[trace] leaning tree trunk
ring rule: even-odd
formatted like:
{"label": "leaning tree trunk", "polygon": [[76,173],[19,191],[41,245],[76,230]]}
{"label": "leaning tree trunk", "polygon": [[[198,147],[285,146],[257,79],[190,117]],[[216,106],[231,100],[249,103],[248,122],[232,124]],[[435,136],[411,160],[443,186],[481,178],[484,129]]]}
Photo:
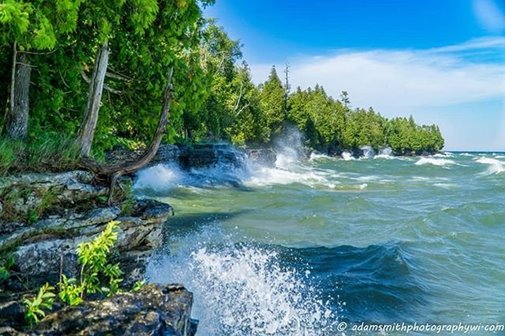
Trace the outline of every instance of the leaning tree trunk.
{"label": "leaning tree trunk", "polygon": [[98,119],[99,111],[104,84],[105,76],[107,70],[109,54],[108,43],[106,40],[98,51],[95,60],[95,62],[92,77],[89,84],[88,100],[81,125],[79,131],[76,142],[80,149],[80,155],[83,157],[89,156]]}
{"label": "leaning tree trunk", "polygon": [[173,88],[171,83],[173,74],[173,68],[170,68],[167,85],[163,94],[163,103],[159,120],[155,133],[149,146],[139,158],[134,161],[105,166],[97,164],[95,161],[85,157],[82,159],[82,163],[85,168],[89,169],[99,176],[104,176],[109,179],[110,183],[109,198],[108,203],[111,204],[113,196],[114,188],[118,178],[123,175],[130,174],[140,169],[150,162],[156,154],[158,150],[167,126],[170,113],[170,107],[172,98]]}
{"label": "leaning tree trunk", "polygon": [[7,109],[5,117],[5,126],[4,131],[6,136],[15,139],[22,139],[26,137],[28,128],[29,104],[29,92],[31,73],[31,67],[28,62],[27,54],[20,53],[18,58],[16,42],[13,47],[13,52],[12,71],[10,89],[9,107]]}

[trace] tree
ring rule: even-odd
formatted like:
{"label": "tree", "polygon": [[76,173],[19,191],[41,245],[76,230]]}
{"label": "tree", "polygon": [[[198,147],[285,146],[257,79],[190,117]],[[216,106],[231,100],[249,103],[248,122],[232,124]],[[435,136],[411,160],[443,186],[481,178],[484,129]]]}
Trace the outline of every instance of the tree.
{"label": "tree", "polygon": [[28,130],[28,119],[30,106],[29,99],[31,72],[30,55],[37,51],[53,49],[61,35],[76,29],[77,15],[81,1],[77,0],[62,0],[58,2],[38,0],[28,2],[16,0],[5,0],[0,6],[0,47],[10,47],[12,55],[8,102],[5,115],[4,134],[9,137],[19,139],[26,137]]}
{"label": "tree", "polygon": [[282,84],[278,76],[275,66],[273,66],[268,79],[260,88],[260,98],[261,106],[266,116],[267,122],[267,126],[270,130],[271,134],[279,133],[281,128],[282,123],[286,118],[286,112],[284,108],[284,103],[286,89]]}

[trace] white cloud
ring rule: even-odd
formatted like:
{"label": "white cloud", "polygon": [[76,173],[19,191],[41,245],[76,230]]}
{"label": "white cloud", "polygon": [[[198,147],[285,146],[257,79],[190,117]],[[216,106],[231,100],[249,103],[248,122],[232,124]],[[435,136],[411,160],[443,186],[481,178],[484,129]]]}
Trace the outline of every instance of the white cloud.
{"label": "white cloud", "polygon": [[[290,80],[293,87],[300,86],[304,88],[318,84],[323,85],[329,94],[337,98],[342,90],[348,91],[355,106],[374,106],[387,113],[393,106],[396,113],[399,107],[407,108],[437,106],[463,103],[505,96],[505,63],[475,63],[461,58],[455,53],[474,49],[475,44],[482,48],[482,43],[474,42],[457,46],[427,50],[415,50],[393,51],[383,50],[361,51],[339,51],[330,56],[307,57],[290,62]],[[254,80],[259,83],[267,78],[272,65],[251,65]],[[505,39],[486,40],[487,44],[505,43]],[[277,68],[282,69],[283,65],[279,64]]]}
{"label": "white cloud", "polygon": [[477,18],[480,22],[483,27],[489,31],[493,33],[501,33],[505,28],[505,15],[502,9],[498,6],[496,2],[492,0],[474,0],[473,3],[474,11]]}
{"label": "white cloud", "polygon": [[[498,37],[474,40],[463,44],[424,50],[371,50],[367,51],[339,50],[330,55],[320,56],[301,57],[290,62],[290,81],[293,89],[297,86],[304,88],[318,84],[323,85],[327,93],[338,98],[342,90],[348,90],[353,106],[365,107],[372,106],[384,115],[389,117],[413,114],[417,118],[424,120],[429,119],[419,113],[429,113],[430,107],[439,112],[445,106],[470,103],[494,99],[503,99],[505,95],[505,38]],[[251,65],[254,81],[260,83],[266,79],[272,64]],[[278,64],[277,68],[280,72],[284,64]]]}

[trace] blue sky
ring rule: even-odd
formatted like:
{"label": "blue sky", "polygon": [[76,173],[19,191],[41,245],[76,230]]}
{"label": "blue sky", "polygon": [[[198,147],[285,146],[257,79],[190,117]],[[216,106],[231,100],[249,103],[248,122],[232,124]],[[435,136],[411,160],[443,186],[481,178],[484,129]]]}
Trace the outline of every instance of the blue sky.
{"label": "blue sky", "polygon": [[450,150],[505,150],[505,36],[505,0],[425,0],[421,1],[399,0],[317,0],[309,1],[291,0],[217,0],[215,5],[206,11],[207,16],[215,17],[233,39],[241,39],[244,58],[250,65],[254,81],[258,83],[265,80],[272,64],[281,69],[289,63],[292,86],[306,87],[321,83],[330,95],[337,97],[342,90],[348,91],[354,106],[365,107],[371,106],[387,117],[413,115],[419,122],[439,124],[446,138],[446,148]]}

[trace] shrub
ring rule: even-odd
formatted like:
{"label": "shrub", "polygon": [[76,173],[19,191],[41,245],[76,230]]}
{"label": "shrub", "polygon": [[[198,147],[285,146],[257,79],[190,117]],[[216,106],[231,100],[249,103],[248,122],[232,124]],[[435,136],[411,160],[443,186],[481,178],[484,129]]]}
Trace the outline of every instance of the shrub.
{"label": "shrub", "polygon": [[100,293],[108,295],[113,295],[119,291],[119,285],[122,281],[121,277],[122,273],[118,264],[111,264],[108,260],[112,249],[117,240],[117,226],[119,222],[113,221],[108,224],[103,232],[93,240],[89,242],[79,244],[77,249],[78,259],[81,266],[79,281],[73,278],[68,279],[64,276],[59,284],[60,290],[59,296],[61,300],[71,305],[78,305],[86,294]]}

